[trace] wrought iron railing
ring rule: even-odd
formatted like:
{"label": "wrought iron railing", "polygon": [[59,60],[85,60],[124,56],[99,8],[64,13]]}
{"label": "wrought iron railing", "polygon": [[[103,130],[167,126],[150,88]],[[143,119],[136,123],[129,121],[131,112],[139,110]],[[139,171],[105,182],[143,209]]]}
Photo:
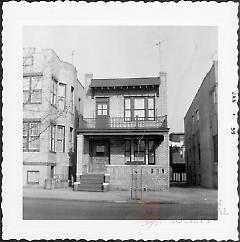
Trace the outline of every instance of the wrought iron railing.
{"label": "wrought iron railing", "polygon": [[158,116],[154,118],[154,120],[135,118],[136,119],[131,121],[127,121],[122,117],[112,117],[104,116],[96,118],[85,118],[79,117],[79,128],[82,129],[135,129],[156,128],[167,128],[167,117],[166,115],[164,116]]}

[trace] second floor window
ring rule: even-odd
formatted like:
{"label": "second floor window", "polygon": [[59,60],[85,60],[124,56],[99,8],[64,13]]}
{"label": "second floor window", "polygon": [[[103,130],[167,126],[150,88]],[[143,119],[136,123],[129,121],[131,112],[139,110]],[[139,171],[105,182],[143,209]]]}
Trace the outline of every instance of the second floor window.
{"label": "second floor window", "polygon": [[23,78],[23,102],[24,104],[28,104],[41,103],[42,99],[42,92],[41,81],[41,77],[39,76],[28,76]]}
{"label": "second floor window", "polygon": [[41,123],[38,121],[24,121],[23,124],[23,150],[24,152],[31,151],[40,151],[40,135]]}
{"label": "second floor window", "polygon": [[52,77],[51,92],[50,101],[51,105],[56,106],[56,102],[57,88],[57,81],[53,78]]}
{"label": "second floor window", "polygon": [[52,152],[56,152],[56,125],[52,124],[50,126],[50,151]]}
{"label": "second floor window", "polygon": [[154,97],[125,97],[124,102],[124,117],[125,121],[129,121],[136,120],[137,116],[139,120],[155,120],[155,101]]}
{"label": "second floor window", "polygon": [[65,152],[65,126],[58,125],[57,128],[57,152]]}
{"label": "second floor window", "polygon": [[59,87],[58,98],[58,106],[60,110],[64,110],[65,108],[66,92],[66,85],[61,83],[59,83]]}

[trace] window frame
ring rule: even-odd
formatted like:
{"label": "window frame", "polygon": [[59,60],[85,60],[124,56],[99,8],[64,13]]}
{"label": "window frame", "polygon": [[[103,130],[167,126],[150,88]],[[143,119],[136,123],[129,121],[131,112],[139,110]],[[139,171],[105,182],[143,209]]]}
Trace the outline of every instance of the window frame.
{"label": "window frame", "polygon": [[[109,116],[109,98],[97,97],[96,98],[96,117],[99,116]],[[99,109],[99,105],[101,105],[102,108]],[[103,105],[106,105],[106,108],[103,108]],[[107,111],[106,114],[102,114],[105,113],[102,111]],[[99,114],[99,111],[101,111],[101,114]]]}
{"label": "window frame", "polygon": [[58,82],[55,77],[52,76],[51,90],[50,93],[50,104],[55,107],[57,107],[57,90]]}
{"label": "window frame", "polygon": [[56,153],[56,129],[57,125],[52,123],[50,125],[50,152],[55,153]]}
{"label": "window frame", "polygon": [[[125,96],[124,99],[124,120],[125,122],[136,121],[135,114],[135,110],[138,111],[144,111],[144,117],[138,117],[138,120],[147,121],[154,121],[156,120],[156,116],[155,109],[156,109],[155,105],[156,99],[155,101],[155,96]],[[144,99],[144,108],[135,108],[135,99]],[[152,99],[153,101],[153,108],[149,108],[149,100]],[[127,108],[126,105],[126,100],[130,100],[130,108]],[[153,111],[153,117],[150,117],[149,115],[149,111]],[[126,112],[130,112],[130,117],[128,117],[126,116]]]}
{"label": "window frame", "polygon": [[[132,152],[132,144],[131,140],[125,140],[124,146],[124,150],[125,164],[132,164],[132,154],[131,156]],[[129,149],[127,149],[127,142],[129,145]],[[128,153],[129,153],[129,156],[125,155]],[[126,158],[129,157],[129,160]]]}
{"label": "window frame", "polygon": [[[41,121],[35,120],[23,120],[23,142],[26,137],[26,148],[24,148],[24,141],[23,144],[23,152],[39,152],[40,150],[40,144],[41,126]],[[31,134],[32,127],[30,126],[33,124],[37,124],[37,128],[38,134]],[[36,141],[34,140],[38,140],[38,148],[31,148],[30,143],[31,142]],[[24,126],[26,123],[26,131],[24,130]],[[32,137],[35,137],[35,139],[32,139]]]}
{"label": "window frame", "polygon": [[[59,91],[58,89],[58,109],[61,110],[65,110],[66,106],[66,86],[68,86],[64,83],[60,83],[59,81],[58,87]],[[64,96],[60,96],[60,86],[64,87]],[[62,101],[63,99],[63,108],[60,108],[60,101]]]}
{"label": "window frame", "polygon": [[[28,170],[27,173],[27,184],[39,184],[39,179],[40,171],[38,170]],[[37,173],[38,175],[38,180],[37,178],[38,181],[33,182],[35,181],[29,181],[29,173]]]}
{"label": "window frame", "polygon": [[[136,164],[141,164],[145,165],[146,163],[146,142],[147,144],[146,140],[142,140],[139,142],[144,142],[144,149],[142,150],[139,149],[138,151],[138,147],[142,147],[140,143],[140,146],[138,146],[139,141],[136,138],[133,143],[134,147],[133,146],[134,159],[133,163]],[[139,161],[136,159],[140,156],[136,156],[136,152],[137,154],[142,153],[143,153],[143,159],[144,157],[143,161]]]}
{"label": "window frame", "polygon": [[[151,139],[149,140],[147,140],[147,146],[148,160],[148,165],[155,165],[156,161],[156,155],[155,148],[156,150],[155,140]],[[149,163],[150,159],[150,155],[153,154],[153,161],[154,161],[153,163]],[[149,143],[152,142],[153,142],[153,147],[150,151],[150,147]]]}
{"label": "window frame", "polygon": [[[57,152],[61,153],[65,153],[65,126],[61,125],[57,125]],[[59,133],[61,127],[63,129],[62,133],[63,131],[63,137],[59,137]],[[59,143],[61,143],[61,148],[59,151]]]}
{"label": "window frame", "polygon": [[74,112],[74,88],[72,85],[70,88],[70,110],[73,114]]}
{"label": "window frame", "polygon": [[[36,82],[42,82],[42,77],[41,75],[31,75],[27,76],[23,76],[23,79],[28,79],[29,81],[28,86],[29,88],[27,90],[23,89],[23,103],[24,105],[29,104],[41,104],[42,102],[42,83],[41,84],[41,88],[36,89],[35,90],[36,84],[34,88],[33,85],[33,78],[37,78],[39,80]],[[34,93],[40,93],[40,97],[39,101],[32,101],[32,96],[33,98]],[[27,98],[25,102],[24,100],[24,94],[26,94],[27,92]]]}

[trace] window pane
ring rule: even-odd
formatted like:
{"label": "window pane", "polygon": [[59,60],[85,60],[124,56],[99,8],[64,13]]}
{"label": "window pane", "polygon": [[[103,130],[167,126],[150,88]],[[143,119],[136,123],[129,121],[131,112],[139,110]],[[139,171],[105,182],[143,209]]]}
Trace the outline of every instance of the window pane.
{"label": "window pane", "polygon": [[130,119],[131,115],[131,111],[129,110],[130,111],[126,110],[125,113],[125,117],[129,117]]}
{"label": "window pane", "polygon": [[40,77],[32,77],[31,89],[33,90],[40,89],[41,89],[41,81]]}
{"label": "window pane", "polygon": [[125,109],[130,109],[130,98],[125,98]]}
{"label": "window pane", "polygon": [[135,98],[134,101],[134,109],[144,109],[144,98]]}
{"label": "window pane", "polygon": [[29,128],[30,130],[29,131],[30,135],[39,135],[40,130],[39,129],[39,125],[40,127],[39,123],[30,123],[30,127]]}
{"label": "window pane", "polygon": [[148,117],[154,117],[154,110],[148,110]]}
{"label": "window pane", "polygon": [[149,141],[149,151],[154,151],[154,141]]}
{"label": "window pane", "polygon": [[103,104],[102,107],[104,110],[107,110],[107,104]]}
{"label": "window pane", "polygon": [[145,156],[144,152],[135,152],[135,161],[142,162],[144,162],[145,157],[143,156]]}
{"label": "window pane", "polygon": [[41,100],[42,94],[41,90],[33,90],[31,96],[31,102],[34,103],[41,103]]}
{"label": "window pane", "polygon": [[27,182],[30,183],[39,183],[39,171],[28,171],[27,174],[27,180],[28,178]]}
{"label": "window pane", "polygon": [[38,136],[32,136],[31,138],[30,136],[29,145],[29,149],[39,149],[40,147],[40,137]]}
{"label": "window pane", "polygon": [[154,99],[152,98],[148,98],[148,109],[154,109]]}
{"label": "window pane", "polygon": [[139,117],[145,117],[145,110],[134,110],[134,117],[138,116]]}
{"label": "window pane", "polygon": [[64,139],[64,127],[62,126],[58,126],[58,139],[62,139],[60,140]]}
{"label": "window pane", "polygon": [[100,109],[97,110],[97,115],[102,115],[102,110]]}
{"label": "window pane", "polygon": [[24,77],[23,80],[23,90],[29,90],[30,88],[30,78],[28,77]]}
{"label": "window pane", "polygon": [[149,164],[155,164],[155,156],[154,152],[149,152],[148,161]]}
{"label": "window pane", "polygon": [[59,96],[61,97],[65,97],[65,86],[67,85],[63,84],[59,84]]}
{"label": "window pane", "polygon": [[101,110],[103,111],[103,115],[107,115],[107,110]]}

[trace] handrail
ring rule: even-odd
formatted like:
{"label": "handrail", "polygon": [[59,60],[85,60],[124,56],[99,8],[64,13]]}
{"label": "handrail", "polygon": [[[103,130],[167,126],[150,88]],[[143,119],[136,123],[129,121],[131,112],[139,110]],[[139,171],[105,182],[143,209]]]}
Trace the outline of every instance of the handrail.
{"label": "handrail", "polygon": [[81,115],[79,118],[79,128],[82,129],[134,129],[155,128],[167,128],[167,117],[166,115],[164,116],[158,116],[153,119],[155,120],[150,120],[146,118],[145,119],[136,117],[136,119],[134,120],[128,121],[123,117],[117,117],[101,116],[97,118],[83,118]]}

